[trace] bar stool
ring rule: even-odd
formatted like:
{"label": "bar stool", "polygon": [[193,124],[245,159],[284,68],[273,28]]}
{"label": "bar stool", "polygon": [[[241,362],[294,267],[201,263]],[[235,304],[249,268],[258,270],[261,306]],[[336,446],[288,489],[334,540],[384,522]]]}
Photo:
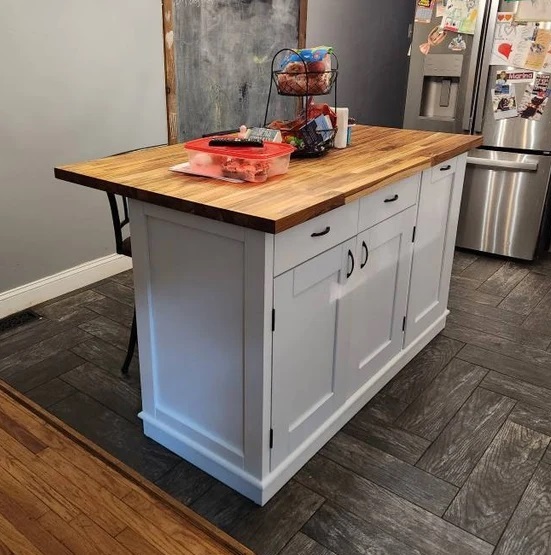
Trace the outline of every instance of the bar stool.
{"label": "bar stool", "polygon": [[[116,248],[116,252],[121,255],[132,257],[131,239],[130,235],[123,239],[123,228],[129,224],[128,204],[126,197],[121,197],[122,213],[121,215],[119,203],[115,194],[107,192],[107,195],[110,207],[112,218],[115,237]],[[137,341],[136,310],[134,309],[131,331],[128,345],[126,357],[121,369],[122,374],[127,375],[128,371],[134,352]]]}
{"label": "bar stool", "polygon": [[[120,212],[117,197],[114,193],[107,193],[108,200],[110,206],[115,236],[116,248],[117,253],[125,256],[132,257],[131,240],[130,235],[123,239],[123,228],[129,224],[128,204],[126,197],[121,196],[122,212],[122,216]],[[133,318],[128,346],[127,350],[127,354],[121,369],[122,375],[127,375],[137,342],[136,310],[134,309]],[[165,146],[166,143],[156,145],[148,146],[117,153],[112,156],[117,156],[160,146]]]}

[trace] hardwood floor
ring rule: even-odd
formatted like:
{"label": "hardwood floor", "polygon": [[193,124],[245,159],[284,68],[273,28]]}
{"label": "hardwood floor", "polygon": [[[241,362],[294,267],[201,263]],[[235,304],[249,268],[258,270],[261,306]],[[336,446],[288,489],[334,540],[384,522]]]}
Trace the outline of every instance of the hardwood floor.
{"label": "hardwood floor", "polygon": [[0,553],[22,555],[116,554],[121,555],[253,555],[248,550],[141,477],[6,384],[0,382]]}
{"label": "hardwood floor", "polygon": [[[447,328],[337,434],[263,509],[143,436],[136,416],[140,403],[138,358],[133,361],[128,380],[119,376],[132,316],[132,280],[129,272],[34,308],[44,318],[0,334],[0,377],[167,492],[261,555],[470,555],[541,555],[551,552],[551,256],[533,263],[514,262],[458,251],[455,258]],[[56,529],[58,516],[41,516],[31,511],[26,517],[38,519],[44,531]],[[90,533],[97,531],[88,515],[77,522]],[[0,475],[0,486],[13,484],[12,477]],[[133,539],[119,533],[129,551]]]}

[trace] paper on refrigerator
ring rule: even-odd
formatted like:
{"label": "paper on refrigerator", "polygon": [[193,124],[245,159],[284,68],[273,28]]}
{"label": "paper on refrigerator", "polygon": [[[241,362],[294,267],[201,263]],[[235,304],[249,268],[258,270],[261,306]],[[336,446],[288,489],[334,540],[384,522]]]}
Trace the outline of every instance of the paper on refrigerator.
{"label": "paper on refrigerator", "polygon": [[516,45],[511,58],[511,64],[517,67],[538,71],[543,69],[547,54],[551,44],[551,31],[542,29],[535,29],[535,32],[532,36],[534,40],[523,40]]}
{"label": "paper on refrigerator", "polygon": [[510,73],[506,71],[499,71],[496,76],[495,86],[492,91],[493,111],[496,120],[518,117],[517,102],[514,84],[516,82],[523,82],[521,81],[528,76],[518,72],[514,73]]}
{"label": "paper on refrigerator", "polygon": [[524,0],[519,3],[517,12],[515,17],[517,21],[541,22],[546,21],[551,21],[551,2],[548,0]]}
{"label": "paper on refrigerator", "polygon": [[445,11],[442,23],[444,30],[454,32],[461,32],[459,33],[474,35],[475,31],[478,14],[478,0],[447,0]]}
{"label": "paper on refrigerator", "polygon": [[547,51],[542,70],[545,72],[551,72],[551,46],[550,46]]}
{"label": "paper on refrigerator", "polygon": [[491,65],[513,65],[517,67],[522,67],[528,56],[531,44],[534,38],[536,28],[533,24],[523,25],[519,25],[515,23],[511,12],[499,12],[497,16],[497,21],[492,52]]}
{"label": "paper on refrigerator", "polygon": [[532,69],[538,71],[543,69],[547,56],[547,54],[551,46],[551,30],[539,29],[536,34],[536,36],[531,46],[529,56],[528,54],[527,62],[524,67],[528,69]]}
{"label": "paper on refrigerator", "polygon": [[430,23],[432,19],[435,0],[417,0],[417,5],[415,15],[415,22],[424,23]]}
{"label": "paper on refrigerator", "polygon": [[536,121],[540,120],[546,108],[550,91],[550,87],[551,75],[547,74],[537,74],[534,84],[528,84],[526,87],[525,92],[519,107],[519,115],[523,118]]}
{"label": "paper on refrigerator", "polygon": [[514,92],[514,87],[513,89],[513,93],[499,94],[494,90],[492,91],[493,109],[495,119],[498,120],[513,118],[518,116],[517,101]]}

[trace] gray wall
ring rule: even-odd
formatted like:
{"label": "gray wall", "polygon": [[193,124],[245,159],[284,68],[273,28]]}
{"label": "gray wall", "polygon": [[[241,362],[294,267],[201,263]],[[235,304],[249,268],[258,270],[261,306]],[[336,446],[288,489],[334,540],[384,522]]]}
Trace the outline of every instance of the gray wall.
{"label": "gray wall", "polygon": [[166,142],[162,23],[160,0],[2,0],[0,23],[0,198],[0,293],[114,252],[113,232],[105,194],[53,179],[53,167],[148,145]]}
{"label": "gray wall", "polygon": [[365,124],[402,127],[409,59],[407,55],[409,47],[408,25],[413,21],[415,2],[411,0],[310,0],[308,11],[307,46],[330,45],[334,47],[339,59],[338,105],[350,107],[350,115]]}

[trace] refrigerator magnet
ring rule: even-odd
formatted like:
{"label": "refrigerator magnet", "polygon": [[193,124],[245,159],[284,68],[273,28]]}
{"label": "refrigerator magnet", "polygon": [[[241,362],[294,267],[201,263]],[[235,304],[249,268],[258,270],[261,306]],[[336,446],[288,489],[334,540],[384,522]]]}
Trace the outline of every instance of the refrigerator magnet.
{"label": "refrigerator magnet", "polygon": [[[506,82],[510,84],[525,83],[530,83],[534,81],[535,75],[535,71],[514,70],[516,71],[501,71],[497,73],[496,83],[501,79],[505,78]],[[503,73],[505,75],[503,78]]]}
{"label": "refrigerator magnet", "polygon": [[461,34],[459,34],[451,40],[449,44],[448,48],[454,52],[462,52],[466,50],[467,46],[466,42]]}
{"label": "refrigerator magnet", "polygon": [[419,48],[421,52],[425,55],[429,53],[431,48],[438,45],[442,43],[447,35],[447,32],[443,30],[437,26],[432,29],[427,38],[427,43],[421,44]]}

